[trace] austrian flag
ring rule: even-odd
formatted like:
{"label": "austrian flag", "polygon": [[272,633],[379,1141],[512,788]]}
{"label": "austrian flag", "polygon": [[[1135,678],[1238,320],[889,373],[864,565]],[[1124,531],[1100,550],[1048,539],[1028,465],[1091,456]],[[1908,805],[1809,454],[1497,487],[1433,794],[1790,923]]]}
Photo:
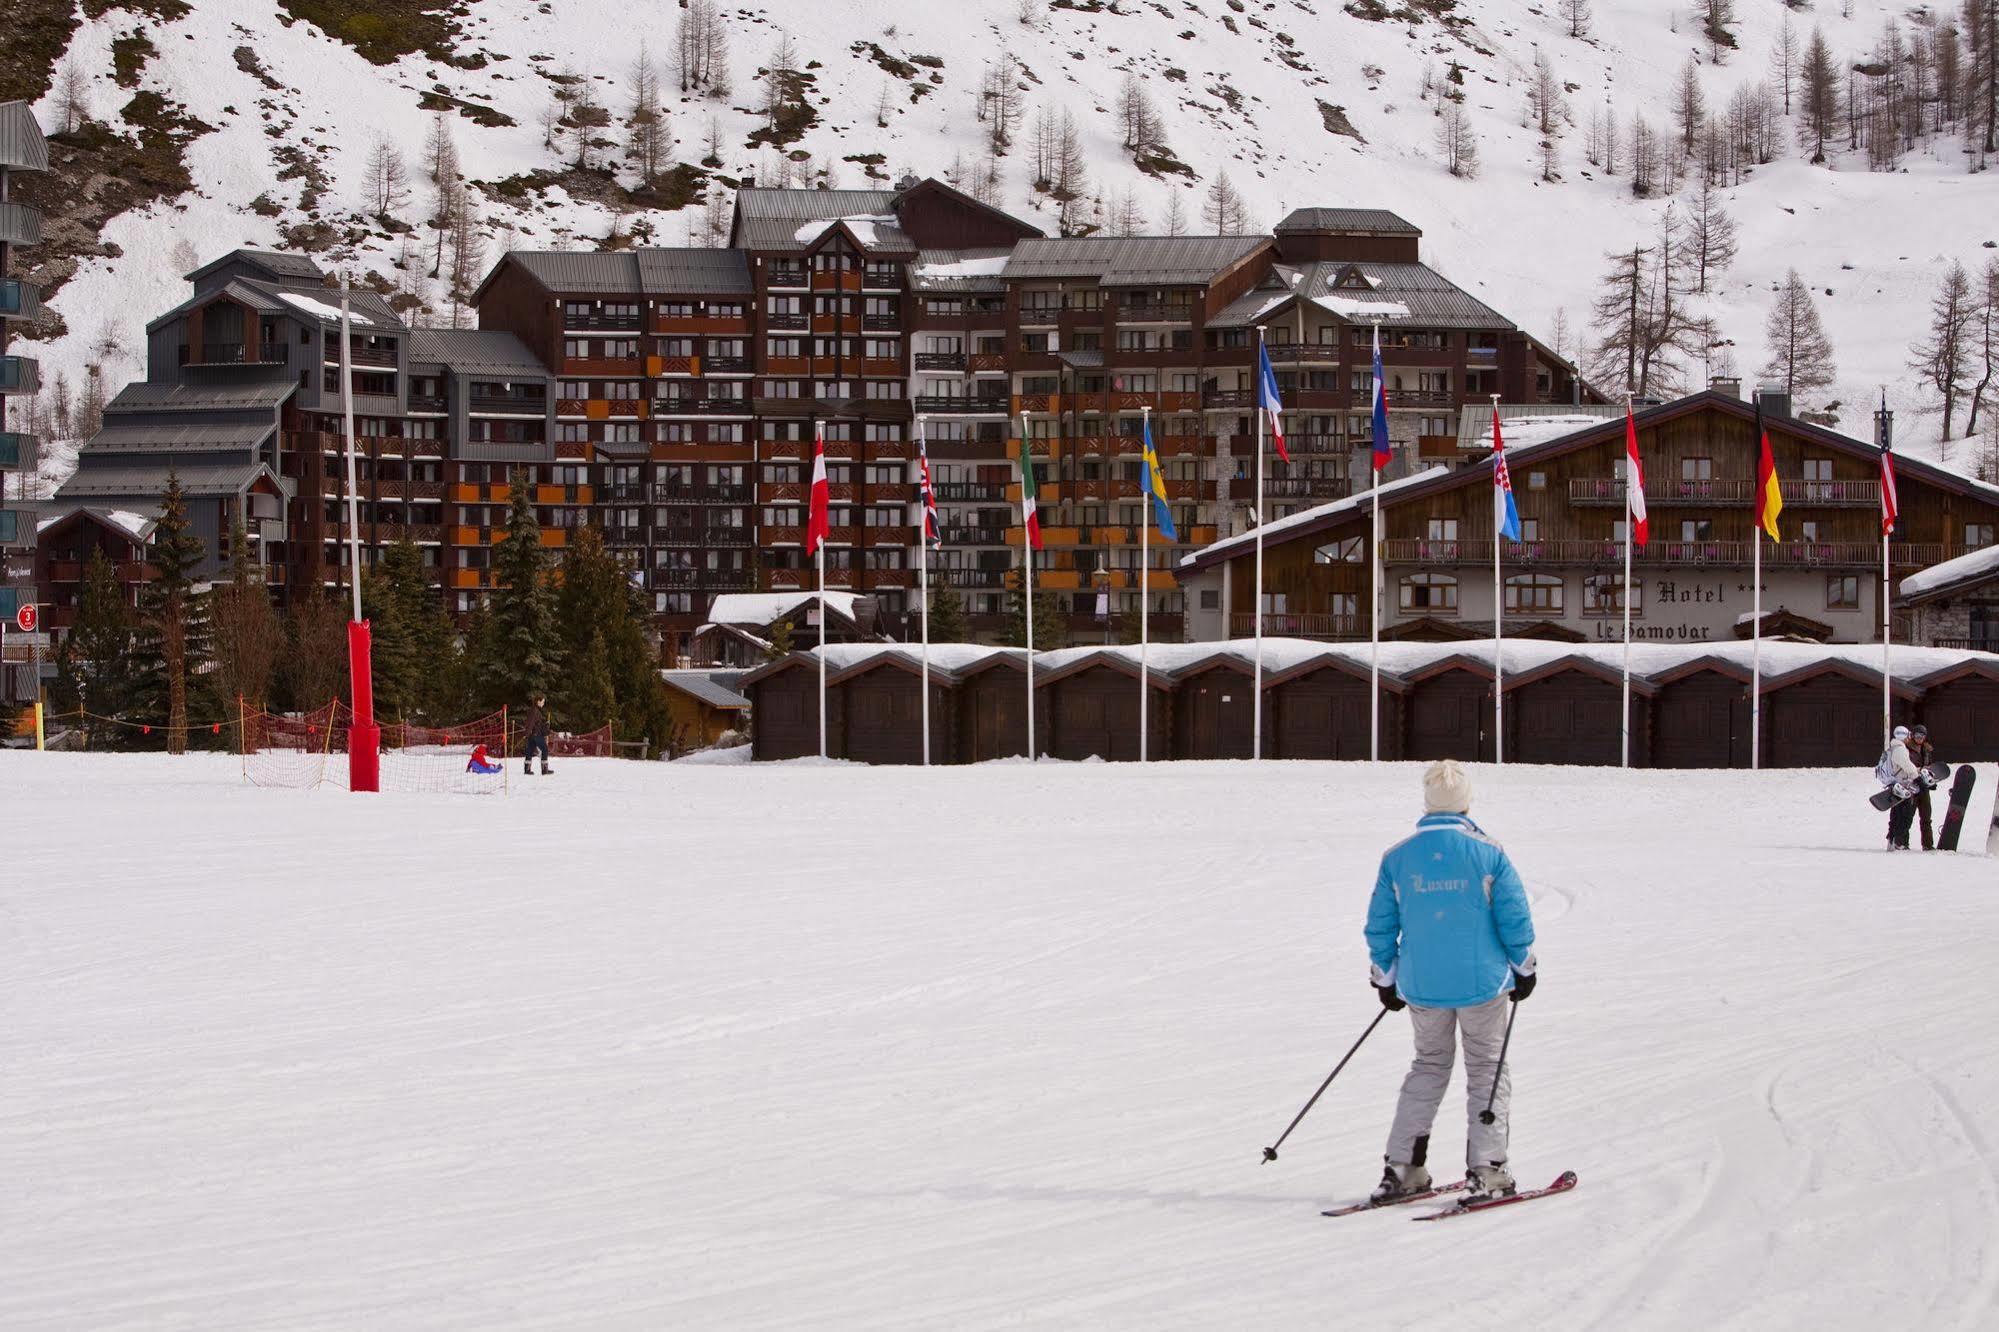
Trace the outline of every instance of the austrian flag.
{"label": "austrian flag", "polygon": [[829,488],[824,449],[823,425],[815,434],[815,453],[809,500],[809,521],[805,550],[808,556],[815,554],[830,535]]}

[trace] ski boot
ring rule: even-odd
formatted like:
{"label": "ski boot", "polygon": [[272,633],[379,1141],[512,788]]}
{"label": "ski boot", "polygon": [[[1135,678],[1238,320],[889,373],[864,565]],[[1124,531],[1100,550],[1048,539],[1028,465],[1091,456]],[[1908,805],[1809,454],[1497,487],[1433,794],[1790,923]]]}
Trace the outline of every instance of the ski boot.
{"label": "ski boot", "polygon": [[1368,1200],[1375,1205],[1392,1202],[1406,1195],[1423,1192],[1432,1188],[1431,1178],[1425,1166],[1412,1164],[1398,1164],[1391,1161],[1386,1164],[1381,1181]]}
{"label": "ski boot", "polygon": [[1469,1167],[1467,1174],[1468,1186],[1462,1201],[1467,1206],[1496,1198],[1511,1196],[1516,1192],[1516,1182],[1501,1162]]}

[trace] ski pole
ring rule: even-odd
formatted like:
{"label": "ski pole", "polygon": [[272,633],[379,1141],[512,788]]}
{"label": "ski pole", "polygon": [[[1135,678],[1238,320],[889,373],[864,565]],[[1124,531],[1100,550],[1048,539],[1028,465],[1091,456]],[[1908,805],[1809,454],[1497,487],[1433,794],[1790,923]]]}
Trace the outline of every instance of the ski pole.
{"label": "ski pole", "polygon": [[1514,1020],[1518,1012],[1518,1002],[1512,1005],[1502,1042],[1499,1062],[1495,1070],[1486,1108],[1481,1112],[1479,1118],[1482,1125],[1492,1125],[1495,1121],[1493,1107],[1505,1067],[1505,1062]]}
{"label": "ski pole", "polygon": [[1365,1030],[1279,1137],[1276,1143],[1264,1149],[1262,1160],[1266,1163],[1277,1159],[1277,1149],[1297,1126],[1365,1041],[1389,1010],[1383,1008]]}

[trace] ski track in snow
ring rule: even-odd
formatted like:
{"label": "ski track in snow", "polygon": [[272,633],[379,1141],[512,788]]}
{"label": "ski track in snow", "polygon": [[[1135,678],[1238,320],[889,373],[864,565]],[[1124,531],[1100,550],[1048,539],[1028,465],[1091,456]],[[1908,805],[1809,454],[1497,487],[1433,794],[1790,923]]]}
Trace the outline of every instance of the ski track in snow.
{"label": "ski track in snow", "polygon": [[[571,763],[499,800],[249,790],[228,757],[0,754],[10,877],[0,887],[1,1327],[16,1328],[1120,1327],[1513,1325],[1615,1328],[1989,1326],[1999,1292],[1999,1060],[1988,1035],[1999,867],[1981,855],[1883,856],[1864,772],[1670,773],[1478,767],[1476,817],[1517,859],[1535,902],[1544,980],[1516,1029],[1513,1167],[1528,1186],[1573,1167],[1583,1182],[1570,1196],[1447,1227],[1414,1226],[1393,1211],[1327,1220],[1317,1210],[1369,1187],[1407,1055],[1406,1023],[1386,1021],[1269,1166],[1257,1158],[1374,1013],[1359,930],[1378,855],[1418,813],[1417,765],[1006,765],[944,770]],[[1446,1098],[1431,1166],[1457,1169],[1463,1099]],[[1981,782],[1967,823],[1985,828],[1997,782]]]}

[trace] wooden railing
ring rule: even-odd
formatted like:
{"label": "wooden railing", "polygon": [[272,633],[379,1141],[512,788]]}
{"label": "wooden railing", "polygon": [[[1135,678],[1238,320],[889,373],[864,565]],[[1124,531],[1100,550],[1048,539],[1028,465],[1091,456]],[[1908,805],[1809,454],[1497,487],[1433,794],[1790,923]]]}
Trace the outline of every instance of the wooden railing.
{"label": "wooden railing", "polygon": [[[1329,640],[1356,639],[1365,623],[1358,614],[1338,613],[1266,613],[1263,617],[1263,630],[1266,635]],[[1230,618],[1231,638],[1249,638],[1255,634],[1254,615],[1248,612],[1233,612]]]}
{"label": "wooden railing", "polygon": [[[1879,568],[1882,548],[1875,542],[1764,542],[1762,560],[1766,567]],[[1600,565],[1621,563],[1625,555],[1621,540],[1567,540],[1505,542],[1500,559],[1507,565]],[[1654,541],[1631,552],[1634,562],[1645,565],[1749,567],[1755,558],[1750,541]],[[1491,539],[1441,540],[1397,538],[1382,542],[1384,562],[1393,564],[1489,566],[1494,555]],[[1890,556],[1894,567],[1926,567],[1944,560],[1947,551],[1942,543],[1891,543]]]}

